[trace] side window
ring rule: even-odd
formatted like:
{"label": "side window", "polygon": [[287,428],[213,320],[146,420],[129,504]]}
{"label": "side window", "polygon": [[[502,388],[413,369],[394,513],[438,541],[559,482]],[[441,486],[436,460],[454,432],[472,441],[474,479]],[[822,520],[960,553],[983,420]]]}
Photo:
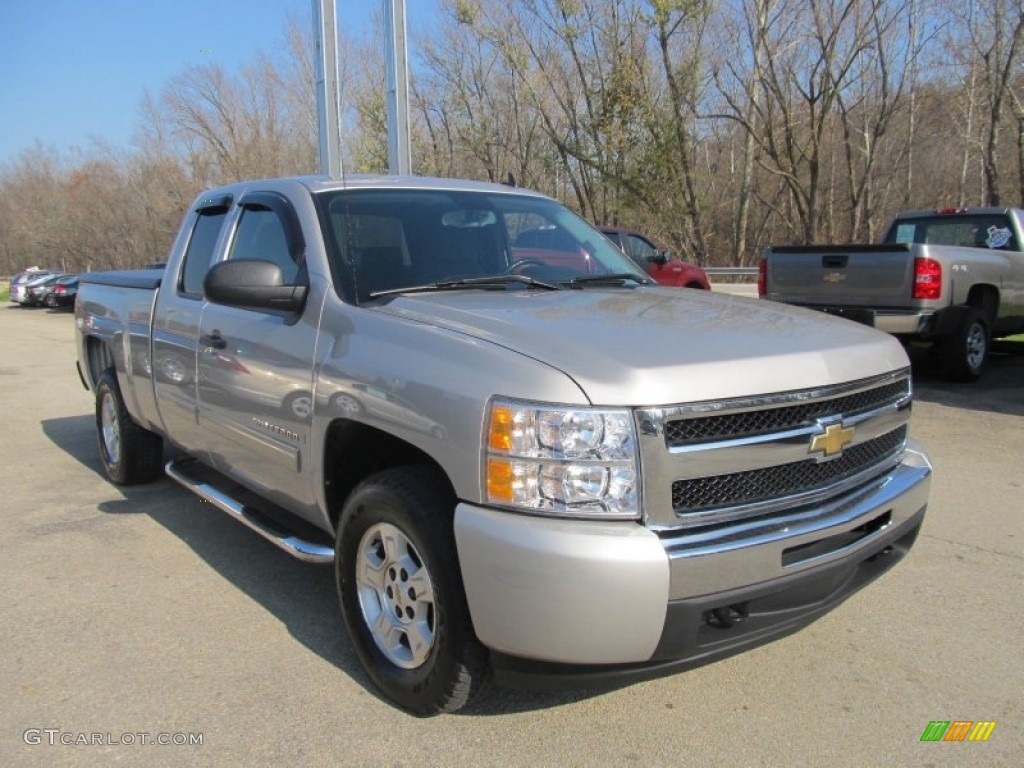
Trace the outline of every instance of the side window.
{"label": "side window", "polygon": [[227,259],[259,259],[273,262],[280,267],[285,285],[299,283],[300,267],[289,251],[283,223],[276,212],[262,207],[248,206],[243,209]]}
{"label": "side window", "polygon": [[185,254],[179,289],[180,293],[199,298],[202,294],[203,281],[210,267],[216,244],[226,213],[226,209],[218,209],[211,213],[200,213],[194,226]]}
{"label": "side window", "polygon": [[638,262],[643,263],[657,255],[657,249],[650,243],[641,237],[630,235],[627,238],[627,245],[626,250],[628,255]]}

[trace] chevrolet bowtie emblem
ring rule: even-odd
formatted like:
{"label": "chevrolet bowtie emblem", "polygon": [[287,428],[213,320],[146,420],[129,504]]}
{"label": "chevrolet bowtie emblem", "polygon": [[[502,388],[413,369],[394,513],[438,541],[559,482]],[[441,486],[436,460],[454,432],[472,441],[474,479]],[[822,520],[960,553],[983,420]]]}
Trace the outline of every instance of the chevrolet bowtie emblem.
{"label": "chevrolet bowtie emblem", "polygon": [[834,284],[838,284],[846,279],[846,274],[835,272],[825,274],[822,281],[828,282]]}
{"label": "chevrolet bowtie emblem", "polygon": [[852,440],[855,431],[853,427],[844,427],[839,423],[831,423],[823,431],[813,435],[809,447],[809,454],[822,453],[824,458],[827,458],[841,454],[843,450]]}

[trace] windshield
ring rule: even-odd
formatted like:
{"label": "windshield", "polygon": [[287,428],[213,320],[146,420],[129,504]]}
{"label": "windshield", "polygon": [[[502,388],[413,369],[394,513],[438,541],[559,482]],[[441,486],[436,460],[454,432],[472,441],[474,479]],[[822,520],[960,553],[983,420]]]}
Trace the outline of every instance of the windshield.
{"label": "windshield", "polygon": [[[507,290],[528,290],[540,283],[561,284],[578,277],[627,274],[647,283],[647,275],[593,227],[565,207],[547,198],[513,194],[428,190],[355,190],[324,193],[319,198],[340,293],[349,301],[366,302],[382,292],[474,279],[519,276],[530,280],[514,279],[501,282]],[[469,280],[467,288],[480,286],[480,281]]]}

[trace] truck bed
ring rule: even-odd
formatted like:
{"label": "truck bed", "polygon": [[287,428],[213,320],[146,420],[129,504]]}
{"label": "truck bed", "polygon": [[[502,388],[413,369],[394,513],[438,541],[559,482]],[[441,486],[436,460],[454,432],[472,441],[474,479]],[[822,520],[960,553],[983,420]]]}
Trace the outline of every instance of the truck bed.
{"label": "truck bed", "polygon": [[140,269],[136,270],[122,270],[84,273],[80,275],[79,282],[118,287],[154,290],[161,285],[163,274],[163,269]]}

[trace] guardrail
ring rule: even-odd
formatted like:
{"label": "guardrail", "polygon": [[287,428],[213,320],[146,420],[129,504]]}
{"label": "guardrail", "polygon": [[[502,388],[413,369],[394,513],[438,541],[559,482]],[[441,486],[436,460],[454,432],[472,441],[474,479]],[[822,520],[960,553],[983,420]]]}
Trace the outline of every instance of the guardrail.
{"label": "guardrail", "polygon": [[[756,282],[758,267],[709,267],[705,269],[711,282],[712,291],[755,298],[758,296]],[[730,278],[724,282],[717,280],[720,278]]]}
{"label": "guardrail", "polygon": [[710,277],[721,276],[729,276],[756,277],[758,274],[758,267],[708,267],[704,269]]}

